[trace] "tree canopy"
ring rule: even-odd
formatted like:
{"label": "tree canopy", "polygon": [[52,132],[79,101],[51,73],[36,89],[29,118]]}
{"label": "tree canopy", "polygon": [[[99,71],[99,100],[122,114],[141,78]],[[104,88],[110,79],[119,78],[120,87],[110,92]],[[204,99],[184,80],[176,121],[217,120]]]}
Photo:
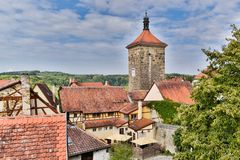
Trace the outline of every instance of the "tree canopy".
{"label": "tree canopy", "polygon": [[113,160],[132,160],[133,154],[132,148],[130,144],[124,143],[120,143],[116,144],[112,145],[112,146],[110,154],[110,159]]}
{"label": "tree canopy", "polygon": [[225,159],[239,159],[240,155],[240,29],[233,24],[232,37],[227,39],[228,44],[222,47],[222,51],[212,50],[202,50],[208,58],[209,65],[207,70],[203,73],[207,74],[207,78],[202,78],[195,86],[193,90],[192,96],[196,103],[196,104],[190,106],[182,105],[178,110],[178,116],[183,127],[177,131],[174,137],[178,152],[173,159],[192,159],[202,160]]}

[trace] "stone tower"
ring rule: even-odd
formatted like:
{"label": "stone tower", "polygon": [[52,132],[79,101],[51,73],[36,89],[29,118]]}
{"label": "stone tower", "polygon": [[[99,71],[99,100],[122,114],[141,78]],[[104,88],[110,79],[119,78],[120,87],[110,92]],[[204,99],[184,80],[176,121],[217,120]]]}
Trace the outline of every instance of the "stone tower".
{"label": "stone tower", "polygon": [[128,58],[129,80],[129,91],[138,90],[149,90],[154,81],[159,81],[164,79],[165,69],[165,49],[167,45],[167,44],[161,41],[152,34],[149,29],[149,18],[145,12],[145,16],[143,20],[143,32],[131,43],[126,47],[128,50]]}

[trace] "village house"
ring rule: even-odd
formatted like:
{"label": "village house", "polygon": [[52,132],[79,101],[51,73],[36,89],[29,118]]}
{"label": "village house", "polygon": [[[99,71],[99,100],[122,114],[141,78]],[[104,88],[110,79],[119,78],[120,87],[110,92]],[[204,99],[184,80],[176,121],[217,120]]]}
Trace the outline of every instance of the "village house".
{"label": "village house", "polygon": [[[151,109],[141,101],[145,95],[138,96],[137,103],[130,103],[134,101],[133,100],[126,90],[122,87],[112,86],[105,86],[101,87],[63,87],[59,90],[62,108],[63,112],[68,112],[69,116],[69,121],[74,124],[101,139],[105,140],[109,143],[113,143],[119,141],[130,141],[138,138],[140,134],[145,135],[149,135],[153,138],[154,134],[152,133],[154,130],[154,121],[151,120]],[[135,122],[138,127],[137,130],[131,128],[130,125],[135,126]],[[142,123],[147,121],[152,123]],[[143,126],[138,126],[140,123]]]}
{"label": "village house", "polygon": [[24,114],[27,115],[44,115],[57,114],[58,112],[55,106],[55,102],[52,101],[49,90],[48,89],[48,93],[45,95],[40,93],[45,93],[45,91],[43,92],[36,92],[30,87],[29,78],[28,76],[24,75],[22,77],[21,75],[21,80],[4,80],[4,84],[2,80],[1,79],[2,82],[0,86],[0,115],[3,116],[15,116]]}
{"label": "village house", "polygon": [[181,79],[169,79],[171,80],[166,80],[158,82],[155,82],[150,89],[145,98],[144,101],[148,102],[153,101],[169,100],[180,103],[187,104],[193,104],[194,102],[191,98],[191,94],[192,86],[190,82],[188,81],[184,81]]}
{"label": "village house", "polygon": [[93,136],[81,129],[75,126],[72,126],[68,125],[68,131],[67,129],[68,135],[68,148],[69,160],[90,160],[88,159],[95,160],[109,160],[109,153],[110,145],[107,144],[97,138]]}

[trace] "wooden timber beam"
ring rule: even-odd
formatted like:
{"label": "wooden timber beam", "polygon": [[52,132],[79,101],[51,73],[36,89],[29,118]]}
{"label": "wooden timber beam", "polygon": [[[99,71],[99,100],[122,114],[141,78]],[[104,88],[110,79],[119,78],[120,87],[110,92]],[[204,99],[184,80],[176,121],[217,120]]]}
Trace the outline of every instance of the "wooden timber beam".
{"label": "wooden timber beam", "polygon": [[[55,113],[58,113],[56,109],[57,108],[55,108],[44,100],[36,93],[31,89],[32,94],[38,98],[36,99],[38,99],[47,106]],[[44,110],[44,112],[45,112],[45,111]]]}

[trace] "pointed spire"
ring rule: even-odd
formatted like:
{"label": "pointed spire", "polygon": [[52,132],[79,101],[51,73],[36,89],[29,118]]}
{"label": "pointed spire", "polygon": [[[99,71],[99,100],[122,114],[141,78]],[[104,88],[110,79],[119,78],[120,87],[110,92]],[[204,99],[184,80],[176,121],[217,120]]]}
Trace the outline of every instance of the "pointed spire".
{"label": "pointed spire", "polygon": [[147,11],[145,11],[145,17],[143,19],[143,23],[144,25],[143,30],[149,30],[149,18],[147,14]]}

